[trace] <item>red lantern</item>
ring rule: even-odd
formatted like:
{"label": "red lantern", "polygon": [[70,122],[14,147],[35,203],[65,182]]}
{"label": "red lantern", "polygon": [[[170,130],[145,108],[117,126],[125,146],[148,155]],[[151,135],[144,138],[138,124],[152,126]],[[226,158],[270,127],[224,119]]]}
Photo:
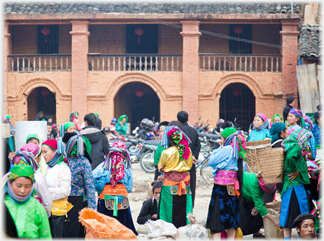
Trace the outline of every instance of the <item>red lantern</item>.
{"label": "red lantern", "polygon": [[234,89],[232,93],[233,95],[237,96],[241,95],[241,90],[239,89]]}
{"label": "red lantern", "polygon": [[136,96],[141,97],[144,95],[144,91],[142,90],[138,90],[135,92]]}
{"label": "red lantern", "polygon": [[238,40],[239,38],[239,34],[243,32],[243,28],[239,26],[238,26],[234,28],[234,34],[235,32],[238,36]]}
{"label": "red lantern", "polygon": [[46,88],[45,88],[41,90],[41,94],[44,96],[46,96],[50,94],[49,90]]}
{"label": "red lantern", "polygon": [[47,27],[46,27],[41,30],[41,31],[44,36],[45,34],[45,42],[47,42],[47,35],[52,31]]}
{"label": "red lantern", "polygon": [[141,28],[139,26],[136,30],[135,28],[135,34],[139,36],[138,41],[139,39],[139,44],[140,42],[140,37],[144,32],[145,31]]}

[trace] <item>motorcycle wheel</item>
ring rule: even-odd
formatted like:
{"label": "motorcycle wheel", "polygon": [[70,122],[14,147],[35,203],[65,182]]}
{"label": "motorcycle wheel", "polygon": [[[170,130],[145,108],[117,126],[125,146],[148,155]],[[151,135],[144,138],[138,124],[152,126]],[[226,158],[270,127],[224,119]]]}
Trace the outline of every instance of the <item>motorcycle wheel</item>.
{"label": "motorcycle wheel", "polygon": [[214,181],[213,174],[212,174],[214,170],[211,166],[208,165],[208,158],[205,163],[203,163],[200,169],[200,174],[202,177],[205,183],[209,185],[213,185],[214,183]]}
{"label": "motorcycle wheel", "polygon": [[141,168],[147,173],[154,173],[155,171],[155,167],[153,163],[154,163],[154,152],[148,151],[150,152],[147,152],[143,155],[141,156],[140,161]]}

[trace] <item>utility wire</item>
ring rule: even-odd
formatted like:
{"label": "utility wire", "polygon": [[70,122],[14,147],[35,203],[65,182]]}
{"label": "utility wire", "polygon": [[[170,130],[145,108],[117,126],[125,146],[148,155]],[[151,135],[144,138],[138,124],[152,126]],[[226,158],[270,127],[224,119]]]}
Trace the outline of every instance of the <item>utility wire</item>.
{"label": "utility wire", "polygon": [[[273,44],[260,42],[235,37],[226,35],[223,34],[210,32],[211,31],[200,30],[201,33],[217,37],[222,38],[238,41],[249,43],[253,44],[260,45],[268,47],[277,48],[282,48],[294,50],[298,50],[296,48],[284,47],[280,45]],[[173,27],[182,29],[182,25],[178,25],[166,22],[162,20],[155,19],[151,19],[145,18],[150,21],[155,22]]]}

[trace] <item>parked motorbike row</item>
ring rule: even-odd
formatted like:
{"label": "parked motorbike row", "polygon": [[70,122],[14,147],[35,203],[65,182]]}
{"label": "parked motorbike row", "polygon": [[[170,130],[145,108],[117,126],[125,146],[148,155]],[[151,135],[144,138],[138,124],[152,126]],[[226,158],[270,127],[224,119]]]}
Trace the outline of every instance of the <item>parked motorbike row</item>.
{"label": "parked motorbike row", "polygon": [[[110,128],[109,142],[111,146],[115,141],[122,141],[126,144],[132,163],[140,163],[141,168],[148,173],[155,173],[154,159],[154,155],[160,141],[161,140],[155,140],[155,137],[159,135],[157,128],[154,124],[154,117],[153,121],[145,118],[141,121],[140,125],[133,130],[132,135],[122,135],[118,133],[112,128]],[[235,118],[234,122],[228,121],[227,120],[226,124],[224,120],[220,119],[214,129],[210,128],[207,120],[207,125],[203,125],[202,121],[200,124],[196,123],[193,127],[197,130],[201,144],[201,148],[198,159],[197,167],[200,167],[202,162],[208,158],[211,152],[215,149],[219,148],[221,143],[221,139],[220,132],[228,126],[235,127],[236,129],[240,129]],[[206,167],[206,163],[202,166]]]}

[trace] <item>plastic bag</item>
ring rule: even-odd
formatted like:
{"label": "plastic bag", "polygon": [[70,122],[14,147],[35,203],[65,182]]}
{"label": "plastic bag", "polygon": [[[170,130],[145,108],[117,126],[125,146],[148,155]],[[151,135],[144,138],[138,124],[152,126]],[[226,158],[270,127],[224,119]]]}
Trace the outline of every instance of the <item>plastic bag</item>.
{"label": "plastic bag", "polygon": [[166,222],[160,219],[155,221],[150,220],[145,223],[145,224],[148,228],[148,238],[158,238],[164,236],[169,237],[167,236],[174,238],[175,240],[177,232],[177,228],[171,223]]}
{"label": "plastic bag", "polygon": [[102,238],[107,239],[137,239],[137,238],[133,231],[129,229],[123,225],[116,219],[100,213],[92,209],[85,208],[80,211],[79,220],[84,227],[85,225],[86,233],[86,239],[98,239]]}

